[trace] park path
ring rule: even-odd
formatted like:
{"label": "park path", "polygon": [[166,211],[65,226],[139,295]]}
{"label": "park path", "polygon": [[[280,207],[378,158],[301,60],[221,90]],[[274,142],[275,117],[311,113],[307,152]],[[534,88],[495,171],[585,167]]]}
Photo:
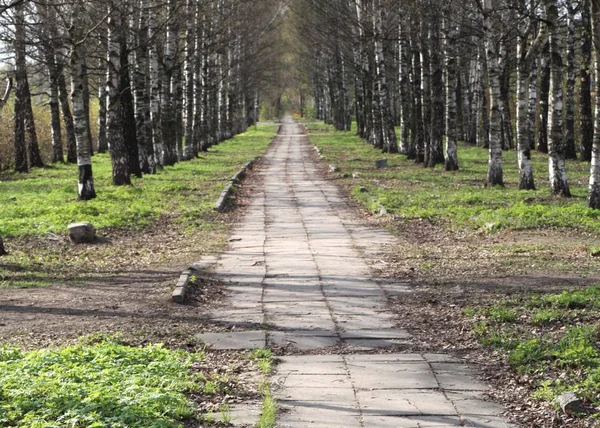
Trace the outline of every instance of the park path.
{"label": "park path", "polygon": [[[367,227],[353,216],[337,188],[322,176],[312,154],[312,148],[302,126],[286,118],[277,138],[265,157],[261,180],[252,194],[249,208],[232,236],[230,250],[220,256],[215,269],[216,276],[225,282],[230,292],[225,303],[210,315],[213,321],[232,327],[229,333],[199,334],[201,338],[217,349],[285,348],[273,380],[274,393],[279,405],[277,427],[407,427],[439,427],[462,426],[489,428],[508,426],[499,416],[503,409],[497,404],[483,400],[488,386],[477,379],[476,369],[448,355],[403,353],[403,347],[410,339],[408,332],[398,328],[387,306],[386,295],[410,292],[406,285],[372,280],[368,260],[374,260],[386,245],[393,245],[395,239],[384,230]],[[233,412],[233,421],[247,422],[246,415]]]}

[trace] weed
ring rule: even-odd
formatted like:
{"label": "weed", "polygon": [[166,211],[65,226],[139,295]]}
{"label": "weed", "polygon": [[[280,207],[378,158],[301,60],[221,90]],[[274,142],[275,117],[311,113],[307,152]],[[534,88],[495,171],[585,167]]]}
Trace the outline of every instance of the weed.
{"label": "weed", "polygon": [[481,338],[486,337],[489,331],[489,325],[487,321],[482,321],[475,323],[472,329],[473,332],[475,336]]}
{"label": "weed", "polygon": [[272,395],[271,388],[268,380],[264,380],[261,385],[260,389],[263,396],[263,404],[261,416],[259,421],[257,425],[258,428],[271,428],[275,427],[275,422],[277,410],[277,404],[275,399]]}
{"label": "weed", "polygon": [[520,372],[527,372],[532,370],[532,365],[550,357],[549,348],[549,344],[542,340],[535,338],[527,341],[516,346],[516,348],[509,353],[508,362]]}
{"label": "weed", "polygon": [[513,310],[498,306],[493,306],[487,310],[487,313],[490,318],[498,322],[503,323],[511,323],[516,320],[517,314],[515,310]]}
{"label": "weed", "polygon": [[473,318],[476,315],[477,311],[473,308],[469,307],[465,307],[462,311],[463,315],[469,318]]}
{"label": "weed", "polygon": [[552,309],[538,309],[533,313],[532,318],[532,324],[539,326],[553,323],[563,318],[563,311]]}
{"label": "weed", "polygon": [[262,348],[251,351],[250,358],[255,361],[259,369],[263,374],[267,375],[271,373],[273,369],[274,361],[274,357],[272,351],[269,349]]}
{"label": "weed", "polygon": [[220,405],[221,419],[225,424],[230,424],[232,420],[231,412],[231,408],[229,404],[227,403],[223,403]]}
{"label": "weed", "polygon": [[561,366],[580,367],[586,367],[597,366],[600,356],[595,345],[598,334],[597,328],[593,326],[578,326],[568,330],[557,345],[554,354],[557,359],[557,364]]}

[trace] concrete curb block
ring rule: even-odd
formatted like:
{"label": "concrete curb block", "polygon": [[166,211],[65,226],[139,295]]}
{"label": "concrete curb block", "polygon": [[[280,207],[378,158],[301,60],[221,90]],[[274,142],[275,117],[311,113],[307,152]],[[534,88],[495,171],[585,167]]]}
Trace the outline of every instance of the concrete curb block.
{"label": "concrete curb block", "polygon": [[183,272],[180,277],[172,294],[172,301],[180,304],[184,303],[185,295],[187,291],[190,279],[194,272],[191,268]]}
{"label": "concrete curb block", "polygon": [[215,205],[214,210],[219,212],[223,212],[225,208],[228,199],[233,191],[233,187],[244,179],[248,170],[251,170],[254,164],[260,157],[256,157],[255,159],[246,163],[229,181],[221,193],[219,198]]}
{"label": "concrete curb block", "polygon": [[208,271],[216,265],[219,257],[211,255],[206,255],[201,258],[201,260],[193,264],[190,268],[183,271],[178,281],[172,294],[172,301],[179,304],[183,304],[185,300],[185,296],[189,287],[189,282],[192,275],[196,275],[198,277],[202,271]]}

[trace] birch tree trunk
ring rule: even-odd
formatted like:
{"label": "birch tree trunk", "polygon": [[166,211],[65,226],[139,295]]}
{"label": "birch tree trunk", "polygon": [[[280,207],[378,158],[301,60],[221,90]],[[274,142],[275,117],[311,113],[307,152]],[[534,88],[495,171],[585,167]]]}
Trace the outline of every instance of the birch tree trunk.
{"label": "birch tree trunk", "polygon": [[382,39],[383,35],[382,20],[382,8],[380,0],[375,0],[373,14],[374,42],[378,96],[379,100],[379,110],[381,126],[381,138],[383,145],[383,151],[387,153],[398,153],[398,148],[393,120],[391,114],[391,103],[387,83],[386,70],[383,45]]}
{"label": "birch tree trunk", "polygon": [[484,34],[486,53],[486,58],[490,91],[490,115],[489,146],[489,159],[487,181],[487,186],[503,186],[502,142],[501,138],[502,130],[502,123],[500,83],[500,63],[501,59],[498,49],[498,43],[495,26],[492,21],[491,15],[494,8],[493,0],[484,0]]}
{"label": "birch tree trunk", "polygon": [[77,161],[79,174],[78,183],[78,200],[83,201],[90,200],[96,197],[94,186],[91,157],[88,131],[89,116],[87,116],[84,104],[84,87],[85,75],[87,72],[85,43],[83,32],[83,27],[77,20],[83,16],[84,11],[79,7],[74,7],[70,31],[71,46],[70,57],[71,83],[71,99],[73,106],[73,114],[74,130],[76,139],[77,155]]}
{"label": "birch tree trunk", "polygon": [[529,134],[531,130],[529,127],[528,105],[527,92],[529,75],[525,57],[527,38],[520,36],[517,45],[517,56],[518,60],[517,81],[517,144],[519,175],[519,190],[535,190],[535,185],[532,166]]}
{"label": "birch tree trunk", "polygon": [[548,132],[549,122],[548,124],[549,112],[550,76],[551,76],[550,63],[550,45],[548,41],[542,51],[540,59],[540,67],[541,72],[540,77],[539,104],[539,128],[537,146],[537,150],[543,153],[548,153]]}
{"label": "birch tree trunk", "polygon": [[[529,36],[535,27],[535,23],[531,19],[527,26],[523,23],[520,29],[520,34],[517,41],[517,143],[519,174],[520,178],[519,185],[519,190],[535,190],[535,185],[531,157],[532,143],[535,123],[532,119],[531,111],[532,107],[535,108],[535,99],[531,100],[531,96],[535,97],[535,88],[530,88],[531,80],[530,76],[532,65],[535,64],[535,59],[546,40],[546,26],[542,27],[535,40],[529,45]],[[528,100],[527,95],[528,86],[533,92]]]}
{"label": "birch tree trunk", "polygon": [[66,134],[67,152],[67,163],[77,163],[77,148],[75,127],[73,114],[69,102],[69,92],[67,88],[67,83],[64,74],[64,70],[63,63],[59,61],[58,84],[60,103]]}
{"label": "birch tree trunk", "polygon": [[107,104],[106,81],[105,79],[101,79],[98,90],[98,153],[106,153],[108,150],[107,127]]}
{"label": "birch tree trunk", "polygon": [[137,26],[137,48],[135,52],[136,61],[134,74],[135,102],[136,127],[138,143],[141,172],[149,174],[156,174],[156,162],[153,144],[151,110],[151,96],[149,52],[148,0],[139,0],[139,14]]}
{"label": "birch tree trunk", "polygon": [[[18,108],[18,115],[22,117],[26,133],[26,147],[29,159],[29,166],[34,167],[41,167],[44,165],[40,154],[35,124],[31,102],[31,96],[27,73],[26,52],[26,25],[24,13],[24,4],[21,3],[14,7],[15,15],[15,38],[14,42],[15,56],[15,77],[17,89],[17,93],[20,94]],[[16,108],[14,113],[17,114]]]}
{"label": "birch tree trunk", "polygon": [[420,163],[424,162],[424,128],[422,94],[422,84],[421,79],[422,75],[420,55],[421,48],[420,43],[420,39],[418,34],[420,26],[420,22],[416,21],[413,27],[411,44],[412,50],[412,85],[413,99],[415,103],[413,110],[413,128],[411,132],[412,142],[415,152],[415,163]]}
{"label": "birch tree trunk", "polygon": [[[107,84],[109,76],[108,75],[109,70],[107,66],[104,75],[100,77],[98,88],[98,153],[106,153],[109,149],[108,145],[107,132]],[[103,33],[104,39],[99,43],[101,52],[106,52],[107,62],[111,59],[108,58],[108,47],[107,43],[108,37],[108,31],[104,29]]]}
{"label": "birch tree trunk", "polygon": [[536,123],[538,103],[538,72],[537,61],[533,58],[530,65],[530,70],[528,83],[529,87],[528,119],[529,139],[529,146],[531,150],[534,150],[536,146]]}
{"label": "birch tree trunk", "polygon": [[[12,88],[12,79],[8,78],[4,94],[2,98],[0,98],[0,123],[2,119],[2,111],[7,102],[11,92]],[[7,253],[5,249],[3,241],[1,235],[0,238],[0,256],[6,255]]]}
{"label": "birch tree trunk", "polygon": [[124,37],[121,19],[121,12],[115,5],[111,5],[110,15],[108,22],[109,32],[108,51],[109,63],[108,61],[109,72],[109,76],[107,88],[108,96],[108,108],[107,117],[108,137],[110,144],[110,150],[112,165],[112,181],[114,185],[127,185],[131,184],[130,173],[129,156],[125,145],[123,129],[123,110],[121,92],[122,86],[122,74],[121,41],[122,37]]}
{"label": "birch tree trunk", "polygon": [[563,61],[562,57],[564,44],[558,21],[559,15],[557,0],[544,0],[546,14],[550,27],[549,32],[550,54],[550,92],[548,129],[549,178],[553,194],[567,197],[571,196],[567,178],[565,161],[566,153],[565,140],[563,130],[563,90],[562,85]]}
{"label": "birch tree trunk", "polygon": [[119,45],[120,61],[121,67],[120,71],[121,75],[119,81],[120,85],[119,92],[121,99],[121,126],[123,133],[123,141],[127,152],[128,166],[128,172],[138,178],[142,177],[140,162],[134,101],[132,90],[129,57],[129,52],[127,44],[127,33],[129,30],[129,24],[127,19],[128,11],[122,9],[120,18],[122,27],[122,32],[120,36]]}
{"label": "birch tree trunk", "polygon": [[29,170],[29,165],[27,156],[27,152],[25,132],[25,120],[23,110],[24,110],[25,98],[28,94],[23,90],[22,83],[20,85],[18,79],[17,82],[15,91],[14,110],[14,142],[15,164],[15,172],[27,173]]}
{"label": "birch tree trunk", "polygon": [[510,107],[510,79],[511,75],[510,56],[503,41],[500,45],[499,57],[500,61],[499,64],[501,72],[500,77],[500,105],[502,120],[502,146],[504,150],[514,149],[514,135],[512,127],[512,121]]}
{"label": "birch tree trunk", "polygon": [[[442,50],[440,34],[442,22],[438,13],[432,15],[430,34],[430,47],[431,51],[430,62],[432,113],[430,127],[431,142],[430,142],[427,166],[432,167],[445,162],[443,150],[444,118],[444,91]],[[456,105],[454,100],[454,128],[456,125]],[[453,134],[457,131],[453,128]]]}
{"label": "birch tree trunk", "polygon": [[[152,141],[157,165],[164,166],[164,151],[163,142],[161,102],[160,75],[160,67],[157,46],[159,42],[158,35],[159,31],[154,13],[149,13],[148,17],[149,37],[150,39],[148,48],[149,52],[150,84],[150,110],[152,129]],[[150,0],[150,6],[153,10],[157,5],[159,0]]]}
{"label": "birch tree trunk", "polygon": [[185,49],[185,142],[185,154],[184,158],[188,160],[196,156],[194,144],[195,138],[194,134],[195,93],[194,89],[195,87],[194,72],[195,74],[196,38],[197,25],[195,17],[197,5],[195,0],[187,0],[187,6],[186,11],[187,19]]}
{"label": "birch tree trunk", "polygon": [[446,143],[445,166],[445,171],[454,171],[459,169],[457,149],[456,123],[457,109],[457,69],[456,52],[454,46],[455,31],[452,23],[448,24],[448,17],[445,21],[447,34],[444,40],[446,74],[446,86],[445,90],[446,104],[446,112],[445,116],[446,120]]}
{"label": "birch tree trunk", "polygon": [[565,102],[565,155],[567,159],[577,159],[576,145],[575,140],[575,18],[576,8],[573,3],[566,3],[567,15],[567,49],[566,53],[567,57],[566,83]]}
{"label": "birch tree trunk", "polygon": [[410,156],[415,150],[411,147],[410,131],[411,115],[410,72],[410,57],[411,59],[410,44],[408,38],[407,24],[405,21],[400,23],[399,46],[399,76],[400,80],[399,84],[400,94],[400,122],[401,132],[400,153]]}
{"label": "birch tree trunk", "polygon": [[65,61],[59,53],[64,51],[64,43],[62,35],[59,34],[57,27],[57,17],[54,8],[48,6],[47,2],[41,2],[36,5],[43,21],[43,32],[48,35],[48,41],[47,45],[49,50],[51,49],[54,58],[55,76],[55,82],[57,86],[59,103],[63,119],[66,137],[67,157],[67,162],[72,163],[77,162],[77,153],[75,132],[73,118],[69,101],[69,93],[64,73]]}
{"label": "birch tree trunk", "polygon": [[176,7],[175,0],[168,0],[168,8],[169,20],[167,24],[165,49],[162,63],[161,90],[161,117],[163,144],[163,165],[174,165],[177,161],[176,132],[176,126],[174,106],[174,92],[173,79],[175,56],[175,45],[177,34],[175,27],[174,18]]}
{"label": "birch tree trunk", "polygon": [[[41,38],[40,42],[44,57],[48,74],[49,82],[49,103],[51,114],[52,144],[53,148],[53,163],[64,162],[62,138],[62,131],[60,119],[60,109],[58,80],[59,76],[55,53],[48,26],[44,23],[41,27]],[[41,19],[46,22],[50,19],[47,8],[47,4],[44,2],[36,3],[36,10]]]}
{"label": "birch tree trunk", "polygon": [[[590,179],[588,196],[587,201],[587,206],[593,209],[600,209],[600,97],[596,96],[596,105],[594,129],[594,135],[592,151]],[[600,84],[600,6],[599,2],[595,0],[591,0],[591,16],[594,63],[595,82],[597,89]]]}
{"label": "birch tree trunk", "polygon": [[423,125],[423,165],[426,166],[429,164],[429,158],[431,151],[430,147],[431,143],[431,121],[432,117],[431,88],[431,77],[430,72],[431,68],[430,59],[430,31],[429,18],[428,16],[421,19],[421,47],[420,51],[421,59],[421,98]]}
{"label": "birch tree trunk", "polygon": [[581,161],[591,161],[592,155],[592,148],[594,136],[594,121],[592,111],[591,88],[592,46],[592,41],[591,36],[592,32],[590,14],[590,0],[582,0],[581,7],[581,24],[582,30],[579,35],[581,39],[581,60],[579,76],[580,80],[579,113],[580,154]]}

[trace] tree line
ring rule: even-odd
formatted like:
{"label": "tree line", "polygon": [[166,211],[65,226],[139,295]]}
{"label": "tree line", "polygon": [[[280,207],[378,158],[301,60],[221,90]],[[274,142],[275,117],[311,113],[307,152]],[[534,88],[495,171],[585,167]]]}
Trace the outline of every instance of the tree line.
{"label": "tree line", "polygon": [[[519,189],[535,189],[531,157],[532,149],[548,154],[550,187],[553,194],[569,197],[570,193],[565,160],[578,158],[591,163],[588,207],[600,209],[600,97],[595,96],[595,88],[600,87],[600,2],[596,0],[405,0],[336,0],[325,2],[314,0],[299,0],[293,4],[294,19],[303,43],[302,53],[310,58],[311,65],[306,71],[311,83],[317,116],[341,130],[349,130],[354,116],[361,137],[384,152],[404,154],[429,168],[441,164],[449,171],[459,169],[457,142],[462,141],[489,149],[488,186],[504,185],[502,151],[512,149],[518,150]],[[395,132],[395,126],[400,126],[399,139]]]}
{"label": "tree line", "polygon": [[[0,36],[7,60],[2,71],[8,75],[3,105],[14,86],[14,170],[23,173],[45,164],[40,153],[32,105],[33,97],[45,97],[50,111],[53,153],[51,161],[78,163],[78,199],[87,200],[96,197],[91,160],[94,152],[109,152],[112,162],[112,180],[115,185],[131,184],[131,176],[156,173],[159,168],[196,157],[202,151],[241,132],[257,121],[260,89],[268,83],[269,67],[275,59],[269,40],[276,28],[279,0],[135,0],[96,2],[89,0],[11,0],[0,3]],[[98,123],[91,123],[90,99],[98,102]],[[97,140],[92,139],[92,127],[97,127]]]}

